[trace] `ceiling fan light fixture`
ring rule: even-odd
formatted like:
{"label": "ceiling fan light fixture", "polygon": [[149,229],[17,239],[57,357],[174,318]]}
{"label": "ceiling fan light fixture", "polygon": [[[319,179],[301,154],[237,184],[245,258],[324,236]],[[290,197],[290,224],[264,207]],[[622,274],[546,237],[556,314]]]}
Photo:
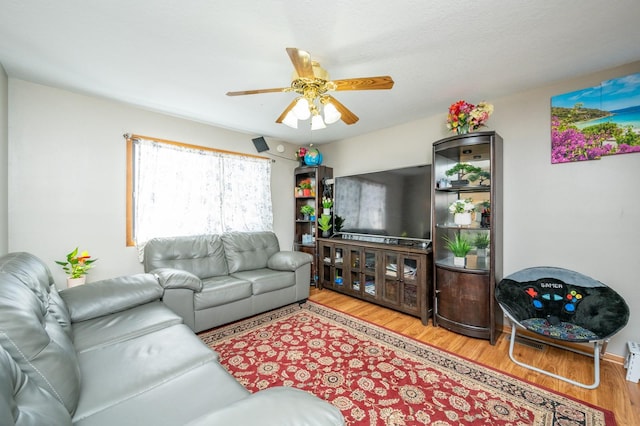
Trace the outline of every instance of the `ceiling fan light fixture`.
{"label": "ceiling fan light fixture", "polygon": [[298,127],[298,120],[293,112],[294,111],[289,111],[286,115],[284,119],[283,118],[282,123],[292,128],[297,129]]}
{"label": "ceiling fan light fixture", "polygon": [[324,122],[327,124],[331,124],[336,122],[341,118],[341,114],[331,102],[326,102],[328,103],[324,104],[323,110],[324,114]]}
{"label": "ceiling fan light fixture", "polygon": [[309,118],[311,114],[308,101],[304,97],[300,97],[296,103],[292,111],[297,119],[301,120],[305,120]]}
{"label": "ceiling fan light fixture", "polygon": [[311,130],[318,130],[326,128],[326,126],[322,118],[319,114],[315,114],[317,115],[313,115],[311,123]]}

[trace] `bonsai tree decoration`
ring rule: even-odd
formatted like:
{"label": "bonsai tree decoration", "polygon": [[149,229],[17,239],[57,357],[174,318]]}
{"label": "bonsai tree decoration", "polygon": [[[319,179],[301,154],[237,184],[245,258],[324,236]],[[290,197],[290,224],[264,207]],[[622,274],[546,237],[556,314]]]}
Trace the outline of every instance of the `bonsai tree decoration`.
{"label": "bonsai tree decoration", "polygon": [[457,163],[456,165],[449,169],[445,171],[445,174],[450,177],[456,174],[458,175],[458,179],[451,182],[452,186],[461,186],[468,185],[470,181],[475,181],[480,178],[482,173],[486,173],[485,179],[490,176],[488,172],[485,172],[479,167],[474,166],[468,163]]}
{"label": "bonsai tree decoration", "polygon": [[454,257],[454,266],[465,267],[465,257],[471,249],[471,243],[463,236],[459,233],[457,233],[453,239],[450,239],[446,236],[443,237],[447,248],[453,253]]}
{"label": "bonsai tree decoration", "polygon": [[79,250],[77,247],[66,256],[66,261],[54,261],[58,264],[61,265],[64,272],[68,274],[68,286],[71,287],[76,285],[83,284],[86,280],[86,275],[92,267],[92,264],[98,259],[92,259],[88,252],[84,251],[78,254]]}
{"label": "bonsai tree decoration", "polygon": [[330,215],[322,214],[318,220],[317,222],[319,230],[323,231],[323,237],[328,237],[329,235],[329,231],[332,227],[331,222],[331,217]]}

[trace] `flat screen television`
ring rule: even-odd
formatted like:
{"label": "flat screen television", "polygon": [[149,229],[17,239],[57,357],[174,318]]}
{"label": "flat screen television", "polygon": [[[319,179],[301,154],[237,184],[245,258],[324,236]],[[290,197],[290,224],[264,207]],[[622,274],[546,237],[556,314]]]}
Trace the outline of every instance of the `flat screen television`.
{"label": "flat screen television", "polygon": [[351,234],[389,237],[384,240],[399,239],[399,242],[413,240],[429,240],[431,231],[431,165],[415,166],[334,178],[334,214],[343,218],[342,228],[338,231],[344,234]]}

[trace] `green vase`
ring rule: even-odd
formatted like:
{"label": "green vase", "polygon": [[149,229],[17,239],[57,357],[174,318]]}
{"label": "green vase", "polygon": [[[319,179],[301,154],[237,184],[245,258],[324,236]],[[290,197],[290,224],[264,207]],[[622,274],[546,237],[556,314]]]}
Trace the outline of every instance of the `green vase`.
{"label": "green vase", "polygon": [[457,134],[460,135],[469,133],[469,126],[466,122],[465,124],[459,125],[456,129]]}

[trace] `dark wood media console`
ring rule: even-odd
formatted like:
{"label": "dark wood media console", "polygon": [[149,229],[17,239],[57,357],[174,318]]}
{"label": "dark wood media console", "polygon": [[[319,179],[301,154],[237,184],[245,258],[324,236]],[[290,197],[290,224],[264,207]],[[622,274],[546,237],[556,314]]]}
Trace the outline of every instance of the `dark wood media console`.
{"label": "dark wood media console", "polygon": [[433,269],[431,248],[418,244],[389,244],[338,238],[318,238],[318,277],[319,287],[333,290],[421,318],[422,324],[427,325],[431,310]]}

